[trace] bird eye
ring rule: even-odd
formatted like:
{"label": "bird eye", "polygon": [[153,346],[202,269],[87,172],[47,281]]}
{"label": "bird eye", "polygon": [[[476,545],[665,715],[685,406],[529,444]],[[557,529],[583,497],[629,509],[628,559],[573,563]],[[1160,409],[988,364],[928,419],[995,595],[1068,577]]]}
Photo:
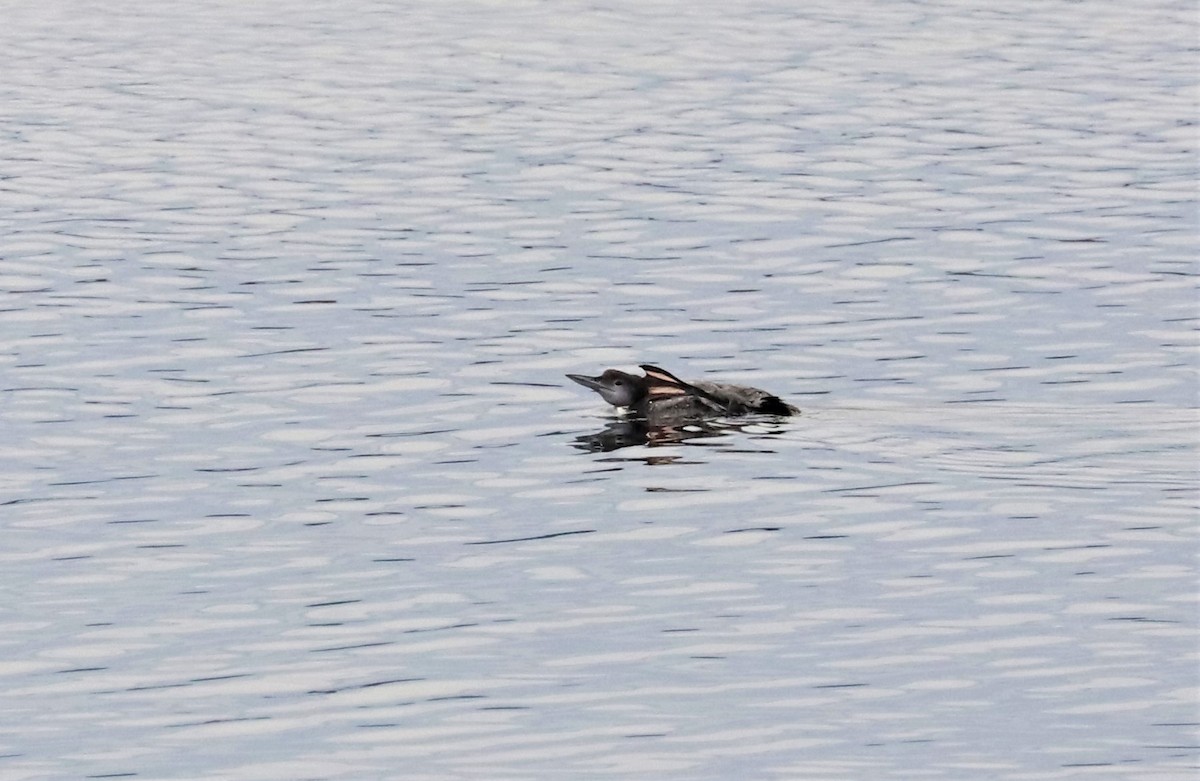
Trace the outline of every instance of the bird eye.
{"label": "bird eye", "polygon": [[614,383],[614,385],[619,386],[623,385],[623,381],[621,380],[616,380]]}

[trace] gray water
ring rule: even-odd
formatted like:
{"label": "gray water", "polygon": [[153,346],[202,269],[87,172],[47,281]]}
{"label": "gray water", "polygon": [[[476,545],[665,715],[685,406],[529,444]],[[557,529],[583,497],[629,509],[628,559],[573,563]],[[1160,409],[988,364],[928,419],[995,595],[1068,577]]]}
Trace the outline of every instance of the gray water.
{"label": "gray water", "polygon": [[[0,594],[0,778],[299,779],[1190,779],[1197,768],[1196,449],[1196,6],[1188,2],[845,3],[244,2],[71,3],[6,3],[0,166]],[[599,398],[562,377],[647,362],[693,377],[759,384],[804,408],[798,419],[750,418],[673,431],[630,431]]]}

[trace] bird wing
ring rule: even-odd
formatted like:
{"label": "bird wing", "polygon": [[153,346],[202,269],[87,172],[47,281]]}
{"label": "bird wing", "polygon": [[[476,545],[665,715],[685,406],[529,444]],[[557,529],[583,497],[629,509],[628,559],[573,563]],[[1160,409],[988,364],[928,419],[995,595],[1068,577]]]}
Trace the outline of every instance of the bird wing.
{"label": "bird wing", "polygon": [[657,366],[643,364],[639,366],[644,370],[647,383],[647,394],[650,400],[676,396],[689,395],[701,398],[713,403],[722,408],[727,405],[724,401],[702,388],[682,380],[671,373]]}

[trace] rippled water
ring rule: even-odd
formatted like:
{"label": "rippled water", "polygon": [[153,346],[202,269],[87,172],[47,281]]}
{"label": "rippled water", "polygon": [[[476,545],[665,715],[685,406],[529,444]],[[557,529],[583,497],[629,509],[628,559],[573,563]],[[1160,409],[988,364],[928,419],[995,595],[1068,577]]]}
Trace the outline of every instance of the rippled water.
{"label": "rippled water", "polygon": [[[0,778],[407,779],[650,778],[667,779],[1192,779],[1197,764],[1196,371],[1195,7],[1187,2],[977,3],[234,3],[9,4],[0,34],[7,58],[0,177],[0,530],[0,681]],[[723,421],[677,430],[637,428],[562,375],[648,361],[690,377],[760,384],[804,408],[800,418]]]}

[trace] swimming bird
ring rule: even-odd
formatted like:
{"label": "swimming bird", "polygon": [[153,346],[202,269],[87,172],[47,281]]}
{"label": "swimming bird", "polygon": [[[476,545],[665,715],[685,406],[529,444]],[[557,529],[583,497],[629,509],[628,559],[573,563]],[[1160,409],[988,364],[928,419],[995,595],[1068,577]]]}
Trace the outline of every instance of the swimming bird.
{"label": "swimming bird", "polygon": [[640,376],[609,368],[597,377],[567,373],[569,379],[598,393],[608,403],[650,420],[675,420],[757,413],[784,416],[800,414],[800,410],[772,394],[758,388],[700,380],[688,382],[657,366],[641,364],[645,376]]}

